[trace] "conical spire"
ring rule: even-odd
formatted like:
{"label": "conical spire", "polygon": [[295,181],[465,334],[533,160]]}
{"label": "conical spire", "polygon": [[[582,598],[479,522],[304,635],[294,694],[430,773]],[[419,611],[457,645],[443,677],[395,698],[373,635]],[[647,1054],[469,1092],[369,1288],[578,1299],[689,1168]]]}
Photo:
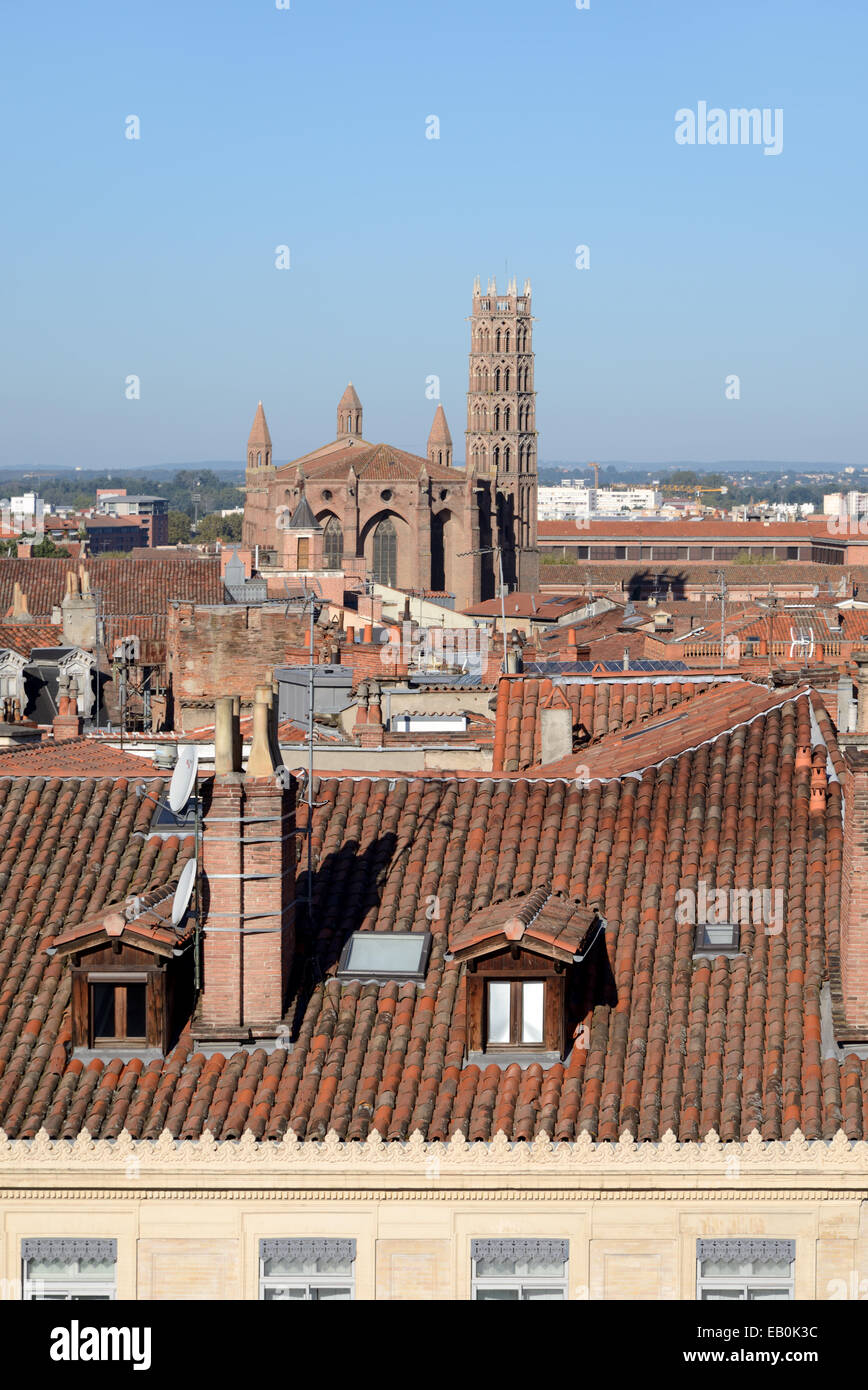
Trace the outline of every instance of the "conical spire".
{"label": "conical spire", "polygon": [[451,467],[452,463],[452,439],[442,405],[438,404],[434,417],[428,439],[427,448],[427,456],[429,461],[442,466]]}
{"label": "conical spire", "polygon": [[337,409],[337,431],[338,437],[345,436],[362,437],[362,404],[351,381],[347,386],[339,402]]}
{"label": "conical spire", "polygon": [[272,443],[265,416],[261,399],[258,404],[248,441],[248,448],[265,447],[271,448]]}
{"label": "conical spire", "polygon": [[259,401],[247,444],[247,468],[253,468],[270,467],[272,459],[272,445],[262,403]]}
{"label": "conical spire", "polygon": [[287,529],[296,530],[322,530],[303,492],[301,498],[289,521]]}
{"label": "conical spire", "polygon": [[432,444],[443,445],[452,445],[452,439],[442,405],[438,404],[433,420],[428,440],[429,448]]}

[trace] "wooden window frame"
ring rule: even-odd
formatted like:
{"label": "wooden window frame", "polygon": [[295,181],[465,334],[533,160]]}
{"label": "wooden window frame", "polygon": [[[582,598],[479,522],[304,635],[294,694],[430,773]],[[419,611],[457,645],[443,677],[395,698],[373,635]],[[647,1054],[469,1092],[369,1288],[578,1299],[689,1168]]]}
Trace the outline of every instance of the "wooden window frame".
{"label": "wooden window frame", "polygon": [[[468,1051],[485,1054],[521,1051],[530,1054],[554,1053],[562,1057],[564,1053],[566,1028],[565,1011],[566,1004],[565,973],[554,961],[526,952],[520,952],[517,959],[504,952],[497,956],[468,961],[467,969],[468,1013]],[[517,985],[542,981],[545,987],[543,1007],[543,1039],[541,1043],[510,1042],[506,1043],[488,1043],[488,983],[498,981]],[[511,999],[511,1022],[513,1017],[513,995]]]}
{"label": "wooden window frame", "polygon": [[[108,1045],[136,1045],[147,1046],[148,979],[146,973],[139,978],[102,975],[95,972],[88,979],[89,1009],[88,1029],[91,1048]],[[114,989],[114,1033],[97,1035],[95,1031],[95,1019],[94,990],[99,986],[106,986]],[[145,1032],[141,1034],[131,1034],[127,1027],[128,1007],[128,988],[141,986],[145,991]]]}
{"label": "wooden window frame", "polygon": [[[171,1007],[171,985],[164,968],[132,968],[128,970],[92,967],[83,962],[72,967],[72,1047],[100,1050],[123,1048],[156,1048],[164,1053],[167,1049]],[[120,986],[145,985],[145,1036],[96,1036],[92,987],[98,984]],[[118,1024],[118,1005],[116,1001],[116,1029]],[[120,1009],[123,1016],[125,999]],[[125,1017],[119,1021],[125,1026]]]}
{"label": "wooden window frame", "polygon": [[[547,991],[545,979],[523,979],[503,980],[490,977],[485,982],[485,1004],[484,1035],[486,1042],[486,1051],[520,1048],[545,1050],[545,1010]],[[510,990],[509,1026],[509,1038],[502,1042],[492,1042],[489,1037],[490,1019],[489,993],[491,984],[507,983]],[[534,983],[542,983],[544,992],[543,1001],[543,1039],[537,1043],[526,1042],[523,1037],[524,1021],[524,992],[525,986]]]}

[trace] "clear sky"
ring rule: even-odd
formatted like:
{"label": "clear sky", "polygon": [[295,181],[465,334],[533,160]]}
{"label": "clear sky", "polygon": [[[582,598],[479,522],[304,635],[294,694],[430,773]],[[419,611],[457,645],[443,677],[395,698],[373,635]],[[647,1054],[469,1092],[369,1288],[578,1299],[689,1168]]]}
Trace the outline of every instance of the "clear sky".
{"label": "clear sky", "polygon": [[[423,453],[434,405],[425,380],[434,374],[462,458],[472,277],[532,277],[541,460],[865,460],[866,188],[864,73],[868,17],[866,0],[589,0],[496,0],[290,0],[175,0],[6,3],[0,9],[0,124],[2,148],[0,466],[146,466],[242,456],[257,399],[264,400],[278,462],[334,437],[336,402],[350,378],[364,401],[366,437]],[[783,109],[783,151],[772,156],[756,145],[678,145],[675,111],[707,107]],[[140,377],[140,400],[125,398],[125,379]],[[275,268],[276,247],[290,247],[290,269]],[[726,399],[725,380],[738,375],[740,399]],[[588,246],[590,268],[576,269],[576,246]],[[139,117],[140,139],[126,139],[127,117]],[[440,139],[426,139],[427,117],[439,118]]]}

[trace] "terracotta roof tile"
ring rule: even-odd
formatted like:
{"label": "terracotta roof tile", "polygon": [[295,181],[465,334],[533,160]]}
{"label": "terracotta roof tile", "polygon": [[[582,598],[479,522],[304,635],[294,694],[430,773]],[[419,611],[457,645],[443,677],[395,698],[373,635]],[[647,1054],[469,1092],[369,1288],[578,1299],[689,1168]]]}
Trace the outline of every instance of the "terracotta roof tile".
{"label": "terracotta roof tile", "polygon": [[[292,1051],[192,1055],[186,1036],[169,1057],[151,1065],[68,1061],[69,979],[61,961],[40,947],[128,893],[169,884],[186,849],[138,836],[151,814],[126,779],[0,778],[0,1125],[9,1135],[119,1135],[155,1138],[167,1127],[174,1136],[279,1139],[290,1128],[301,1137],[362,1140],[374,1129],[384,1137],[407,1138],[418,1128],[430,1139],[552,1136],[614,1140],[624,1131],[655,1141],[670,1127],[683,1140],[716,1129],[724,1140],[788,1135],[798,1125],[809,1139],[831,1135],[841,1122],[854,1139],[868,1134],[868,1067],[857,1059],[823,1060],[818,1002],[836,947],[842,837],[842,785],[832,777],[819,809],[810,798],[814,768],[835,757],[828,718],[807,690],[760,709],[747,693],[721,687],[686,703],[688,716],[704,702],[698,742],[633,776],[583,786],[558,778],[318,778],[311,838],[315,935],[302,921],[300,935],[320,969],[297,971]],[[549,886],[560,909],[596,902],[608,926],[575,975],[577,1044],[558,1066],[467,1066],[466,967],[447,957],[449,944],[518,898],[550,903]],[[725,888],[781,888],[787,908],[781,933],[743,923],[740,956],[694,959],[694,928],[676,920],[677,893],[702,883]],[[421,985],[341,983],[333,973],[346,936],[357,931],[433,931],[427,976]]]}
{"label": "terracotta roof tile", "polygon": [[[145,554],[122,558],[90,558],[83,562],[90,576],[92,590],[100,590],[103,616],[165,616],[170,599],[181,599],[203,604],[222,604],[224,594],[219,558],[168,558]],[[0,557],[0,612],[7,612],[13,600],[13,587],[17,581],[27,598],[29,610],[35,618],[50,618],[53,608],[60,606],[65,592],[67,572],[77,572],[81,561],[70,559]]]}

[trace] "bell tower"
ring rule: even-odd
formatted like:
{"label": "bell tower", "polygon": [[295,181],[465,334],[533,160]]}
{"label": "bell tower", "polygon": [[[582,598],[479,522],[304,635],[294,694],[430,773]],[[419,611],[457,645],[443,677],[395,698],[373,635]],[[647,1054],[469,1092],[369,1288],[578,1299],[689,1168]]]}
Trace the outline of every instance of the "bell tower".
{"label": "bell tower", "polygon": [[[499,293],[494,278],[483,293],[478,276],[474,282],[466,440],[466,468],[476,475],[480,514],[480,544],[493,546],[500,550],[505,585],[511,590],[534,591],[538,589],[539,569],[537,546],[537,435],[535,424],[534,358],[532,347],[531,284],[527,279],[520,294],[515,279],[509,281],[505,293]],[[482,598],[494,597],[499,579],[497,554],[482,557]]]}

